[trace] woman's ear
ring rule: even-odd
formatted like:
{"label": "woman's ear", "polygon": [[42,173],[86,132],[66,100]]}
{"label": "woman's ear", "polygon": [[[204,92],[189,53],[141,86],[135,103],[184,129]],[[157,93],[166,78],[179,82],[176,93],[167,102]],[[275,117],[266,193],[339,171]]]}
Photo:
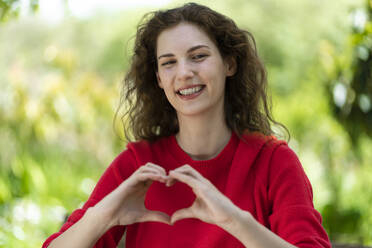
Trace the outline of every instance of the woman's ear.
{"label": "woman's ear", "polygon": [[225,60],[226,76],[232,76],[236,73],[237,67],[236,59],[233,57],[229,57]]}
{"label": "woman's ear", "polygon": [[156,76],[159,87],[163,89],[163,86],[159,76],[158,72],[156,72]]}

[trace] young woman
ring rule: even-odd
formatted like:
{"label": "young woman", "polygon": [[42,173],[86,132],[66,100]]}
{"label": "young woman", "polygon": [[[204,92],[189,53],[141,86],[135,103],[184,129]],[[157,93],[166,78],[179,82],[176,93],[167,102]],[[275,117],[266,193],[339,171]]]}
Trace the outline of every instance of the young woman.
{"label": "young woman", "polygon": [[330,242],[321,224],[321,216],[313,207],[311,186],[297,157],[284,141],[278,141],[272,134],[270,123],[278,124],[271,118],[266,98],[266,74],[256,52],[254,40],[251,34],[238,28],[232,20],[204,6],[190,3],[178,8],[150,13],[138,28],[131,66],[124,82],[123,103],[130,107],[125,117],[129,120],[126,130],[131,132],[135,138],[107,169],[97,184],[91,196],[82,208],[74,211],[58,233],[53,234],[45,242],[43,247],[116,247],[126,230],[126,247],[330,247]]}

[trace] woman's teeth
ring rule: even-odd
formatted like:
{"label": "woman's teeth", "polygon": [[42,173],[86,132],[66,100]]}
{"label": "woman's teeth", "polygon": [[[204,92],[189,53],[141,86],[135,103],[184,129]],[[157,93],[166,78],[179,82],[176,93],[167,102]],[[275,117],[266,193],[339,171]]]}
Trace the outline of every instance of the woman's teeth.
{"label": "woman's teeth", "polygon": [[202,90],[201,89],[204,87],[202,86],[196,86],[198,87],[190,88],[178,91],[181,95],[190,95],[198,92]]}

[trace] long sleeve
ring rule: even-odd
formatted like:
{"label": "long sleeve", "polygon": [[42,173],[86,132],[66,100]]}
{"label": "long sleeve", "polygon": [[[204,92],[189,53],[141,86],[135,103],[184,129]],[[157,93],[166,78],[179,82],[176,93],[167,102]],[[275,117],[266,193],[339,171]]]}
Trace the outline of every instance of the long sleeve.
{"label": "long sleeve", "polygon": [[270,164],[268,194],[269,202],[272,207],[272,212],[269,217],[270,229],[284,239],[298,247],[304,248],[325,247],[331,247],[327,234],[321,224],[321,216],[317,210],[313,207],[313,195],[311,185],[295,153],[286,145],[279,145],[273,153]]}
{"label": "long sleeve", "polygon": [[[105,196],[111,192],[120,185],[120,183],[130,176],[134,171],[136,161],[131,151],[130,150],[126,150],[119,154],[114,160],[106,170],[101,177],[95,187],[92,193],[81,209],[77,209],[69,216],[68,220],[64,223],[59,232],[52,234],[44,243],[42,247],[45,248],[56,238],[64,232],[74,224],[82,218],[88,208],[93,206],[101,200]],[[94,247],[96,248],[111,247],[116,247],[122,237],[125,230],[125,226],[115,226],[109,230],[99,239]]]}

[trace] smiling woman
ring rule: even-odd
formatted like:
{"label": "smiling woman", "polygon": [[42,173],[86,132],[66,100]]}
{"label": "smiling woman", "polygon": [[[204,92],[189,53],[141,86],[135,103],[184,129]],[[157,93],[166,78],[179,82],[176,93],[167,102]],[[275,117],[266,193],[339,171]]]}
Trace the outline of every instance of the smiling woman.
{"label": "smiling woman", "polygon": [[122,102],[128,104],[129,110],[125,115],[131,120],[125,128],[127,137],[131,131],[135,139],[112,163],[101,177],[89,199],[82,208],[74,211],[61,229],[46,240],[43,247],[116,247],[126,230],[126,247],[330,247],[329,239],[321,224],[321,215],[314,209],[311,185],[297,157],[284,141],[277,140],[272,132],[271,123],[278,124],[271,118],[266,95],[266,75],[255,48],[254,40],[251,34],[238,28],[232,20],[204,6],[191,3],[178,8],[150,13],[139,27],[137,32],[134,55],[123,85]]}
{"label": "smiling woman", "polygon": [[[194,25],[186,23],[181,23],[162,32],[157,39],[157,47],[158,61],[157,76],[159,87],[163,89],[168,100],[176,111],[178,121],[180,126],[188,122],[187,118],[200,118],[204,116],[209,118],[212,116],[219,119],[209,121],[224,122],[224,97],[226,77],[234,75],[236,63],[231,60],[229,62],[223,60],[216,46],[203,31]],[[221,113],[218,115],[210,112]]]}

